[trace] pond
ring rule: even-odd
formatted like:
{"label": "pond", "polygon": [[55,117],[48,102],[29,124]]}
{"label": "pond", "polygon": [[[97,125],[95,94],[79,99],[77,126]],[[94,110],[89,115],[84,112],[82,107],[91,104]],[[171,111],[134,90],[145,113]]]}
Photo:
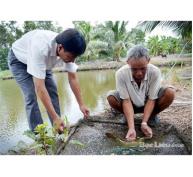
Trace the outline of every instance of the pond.
{"label": "pond", "polygon": [[[4,81],[0,81],[0,104],[1,102],[0,111],[0,152],[5,153],[9,149],[17,144],[17,142],[21,140],[30,143],[31,140],[24,136],[23,132],[28,129],[28,125],[25,111],[23,98],[19,88],[14,80],[6,80]],[[106,103],[106,93],[110,90],[115,88],[115,80],[114,76],[115,72],[114,70],[105,70],[103,71],[92,71],[78,72],[79,81],[81,86],[82,95],[85,103],[90,110],[91,116],[104,110]],[[62,115],[66,115],[71,123],[74,123],[81,118],[83,118],[83,114],[81,112],[68,82],[67,75],[66,73],[55,73],[54,76],[58,89],[60,104],[61,111]],[[41,110],[42,116],[45,121],[50,123],[45,109],[39,100],[39,106]]]}

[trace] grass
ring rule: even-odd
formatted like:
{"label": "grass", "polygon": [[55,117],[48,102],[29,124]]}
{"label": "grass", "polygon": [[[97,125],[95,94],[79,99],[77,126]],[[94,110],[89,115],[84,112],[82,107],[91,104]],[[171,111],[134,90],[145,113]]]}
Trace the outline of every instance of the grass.
{"label": "grass", "polygon": [[[185,88],[191,91],[192,89],[192,79],[183,79],[180,77],[181,73],[185,70],[183,69],[185,68],[177,67],[178,68],[174,67],[171,72],[170,69],[172,68],[170,68],[166,67],[168,68],[163,68],[161,69],[162,73],[163,80],[163,84],[168,84],[177,85],[182,88]],[[187,67],[186,69],[188,69]]]}
{"label": "grass", "polygon": [[174,66],[172,65],[177,66],[182,66],[180,67],[184,66],[184,61],[179,61],[181,60],[177,61],[170,61],[166,64],[170,67]]}
{"label": "grass", "polygon": [[5,71],[0,71],[0,79],[10,77],[12,77],[12,74],[10,70],[3,70]]}

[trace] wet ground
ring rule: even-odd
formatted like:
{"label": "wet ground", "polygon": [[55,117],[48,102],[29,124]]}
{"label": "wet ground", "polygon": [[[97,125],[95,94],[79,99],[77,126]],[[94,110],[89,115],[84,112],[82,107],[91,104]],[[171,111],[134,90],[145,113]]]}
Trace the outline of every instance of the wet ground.
{"label": "wet ground", "polygon": [[[176,128],[170,124],[166,123],[161,123],[159,127],[153,128],[154,135],[151,140],[143,140],[137,144],[132,147],[129,146],[129,144],[124,144],[114,139],[108,137],[106,134],[110,133],[116,136],[117,138],[124,139],[128,129],[125,123],[123,115],[118,115],[112,119],[110,117],[106,118],[98,116],[99,117],[93,117],[88,121],[82,121],[76,130],[71,139],[72,140],[77,140],[84,144],[84,147],[75,146],[69,142],[61,152],[60,154],[67,155],[108,155],[112,154],[119,155],[170,155],[185,155],[190,154],[186,145],[178,134]],[[144,137],[140,129],[140,120],[138,117],[136,121],[136,129],[138,137]]]}

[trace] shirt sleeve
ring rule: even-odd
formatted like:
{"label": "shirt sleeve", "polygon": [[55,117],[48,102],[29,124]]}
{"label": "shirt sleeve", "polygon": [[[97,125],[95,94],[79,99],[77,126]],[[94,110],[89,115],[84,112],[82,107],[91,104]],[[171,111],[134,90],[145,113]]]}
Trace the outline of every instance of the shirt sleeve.
{"label": "shirt sleeve", "polygon": [[151,75],[150,84],[148,94],[148,98],[152,100],[154,100],[158,98],[158,93],[160,89],[161,85],[161,71],[159,70],[154,70],[154,71]]}
{"label": "shirt sleeve", "polygon": [[27,72],[33,76],[40,79],[45,79],[46,75],[46,57],[47,57],[46,53],[48,50],[48,46],[42,41],[36,37],[36,38],[32,40],[30,46],[28,50],[27,68]]}
{"label": "shirt sleeve", "polygon": [[122,76],[120,72],[117,72],[116,75],[116,89],[119,93],[121,99],[129,99],[130,98],[126,85],[125,81],[124,81]]}
{"label": "shirt sleeve", "polygon": [[78,67],[78,65],[72,62],[68,62],[70,63],[64,63],[64,69],[65,71],[75,73],[77,71]]}

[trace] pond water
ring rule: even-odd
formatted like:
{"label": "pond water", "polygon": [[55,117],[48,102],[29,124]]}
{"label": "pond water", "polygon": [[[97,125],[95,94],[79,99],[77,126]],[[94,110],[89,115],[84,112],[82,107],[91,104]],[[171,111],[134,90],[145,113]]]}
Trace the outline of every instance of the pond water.
{"label": "pond water", "polygon": [[[30,139],[23,135],[23,132],[28,129],[28,125],[25,111],[23,97],[21,92],[15,81],[16,80],[7,80],[3,81],[0,81],[0,136],[0,152],[5,153],[9,149],[16,145],[20,140],[30,143],[31,141]],[[82,95],[85,103],[90,110],[91,115],[98,113],[103,111],[106,103],[106,93],[110,90],[115,88],[115,80],[114,76],[115,72],[114,70],[106,70],[104,71],[92,71],[78,72],[79,81],[81,86]],[[66,115],[71,123],[74,123],[81,118],[83,118],[83,115],[79,109],[79,107],[69,85],[66,73],[55,73],[54,76],[58,89],[60,104],[61,111],[62,115]],[[39,105],[44,121],[50,123],[45,109],[39,100]]]}

